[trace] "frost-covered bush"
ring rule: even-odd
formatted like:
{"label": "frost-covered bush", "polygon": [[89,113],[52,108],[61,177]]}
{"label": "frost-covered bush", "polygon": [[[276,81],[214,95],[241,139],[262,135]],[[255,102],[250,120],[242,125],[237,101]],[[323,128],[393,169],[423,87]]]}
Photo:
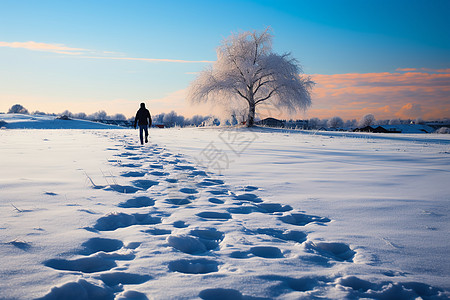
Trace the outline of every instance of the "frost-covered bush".
{"label": "frost-covered bush", "polygon": [[446,127],[443,127],[439,128],[437,131],[436,129],[436,133],[441,134],[450,134],[450,128]]}
{"label": "frost-covered bush", "polygon": [[13,114],[29,114],[29,112],[26,108],[19,104],[15,104],[9,109],[8,113]]}

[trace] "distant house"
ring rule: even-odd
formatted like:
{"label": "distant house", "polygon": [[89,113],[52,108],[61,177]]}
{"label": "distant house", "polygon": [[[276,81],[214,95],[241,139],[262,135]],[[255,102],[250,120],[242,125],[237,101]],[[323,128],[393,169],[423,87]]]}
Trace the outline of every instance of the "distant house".
{"label": "distant house", "polygon": [[256,122],[255,123],[256,125],[260,125],[270,127],[275,127],[279,128],[280,127],[284,128],[285,127],[285,123],[283,121],[273,118],[270,117]]}
{"label": "distant house", "polygon": [[374,128],[370,126],[364,126],[366,127],[358,128],[357,128],[352,131],[357,132],[374,132]]}
{"label": "distant house", "polygon": [[431,127],[426,125],[416,124],[400,124],[398,125],[381,125],[376,127],[368,126],[361,128],[357,128],[352,131],[357,132],[363,132],[384,133],[408,133],[412,134],[419,133],[430,133],[434,132],[434,128]]}
{"label": "distant house", "polygon": [[289,120],[291,121],[286,121],[285,126],[286,128],[301,129],[308,129],[309,127],[309,120]]}
{"label": "distant house", "polygon": [[392,133],[396,132],[403,133],[431,133],[435,131],[436,130],[432,127],[427,125],[417,124],[401,124],[397,125],[382,125],[382,127],[386,129],[388,132]]}
{"label": "distant house", "polygon": [[63,120],[72,120],[66,115],[60,115],[62,116],[56,117],[56,119]]}

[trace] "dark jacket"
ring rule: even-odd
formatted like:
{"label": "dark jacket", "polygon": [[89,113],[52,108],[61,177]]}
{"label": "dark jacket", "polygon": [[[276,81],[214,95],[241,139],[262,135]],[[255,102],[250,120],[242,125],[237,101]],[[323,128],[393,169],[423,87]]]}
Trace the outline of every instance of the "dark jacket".
{"label": "dark jacket", "polygon": [[149,128],[152,124],[152,121],[150,113],[148,109],[141,107],[137,112],[136,114],[134,123],[134,127],[136,127],[137,124],[141,126],[142,125],[149,125]]}

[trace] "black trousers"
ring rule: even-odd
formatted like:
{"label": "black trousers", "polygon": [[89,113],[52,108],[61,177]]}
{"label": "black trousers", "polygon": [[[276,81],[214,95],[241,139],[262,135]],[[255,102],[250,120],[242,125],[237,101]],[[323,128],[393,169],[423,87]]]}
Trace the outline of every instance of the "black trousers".
{"label": "black trousers", "polygon": [[144,144],[144,137],[143,135],[145,131],[145,142],[149,141],[148,140],[148,125],[139,125],[140,136],[140,140],[141,144]]}

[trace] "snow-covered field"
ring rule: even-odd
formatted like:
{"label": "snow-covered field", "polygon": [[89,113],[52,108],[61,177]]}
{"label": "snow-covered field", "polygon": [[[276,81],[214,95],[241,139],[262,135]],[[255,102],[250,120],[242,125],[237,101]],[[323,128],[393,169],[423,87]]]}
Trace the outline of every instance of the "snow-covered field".
{"label": "snow-covered field", "polygon": [[[448,257],[450,220],[450,138],[446,135],[414,135],[305,132],[264,129],[226,128],[154,129],[150,131],[150,144],[138,145],[137,131],[126,129],[88,129],[77,125],[79,121],[70,121],[70,127],[84,129],[28,129],[0,130],[0,299],[315,299],[365,298],[386,299],[447,299],[450,294],[450,261]],[[33,128],[55,128],[44,124],[53,122],[45,119],[33,120]],[[11,125],[7,115],[0,115]]]}

